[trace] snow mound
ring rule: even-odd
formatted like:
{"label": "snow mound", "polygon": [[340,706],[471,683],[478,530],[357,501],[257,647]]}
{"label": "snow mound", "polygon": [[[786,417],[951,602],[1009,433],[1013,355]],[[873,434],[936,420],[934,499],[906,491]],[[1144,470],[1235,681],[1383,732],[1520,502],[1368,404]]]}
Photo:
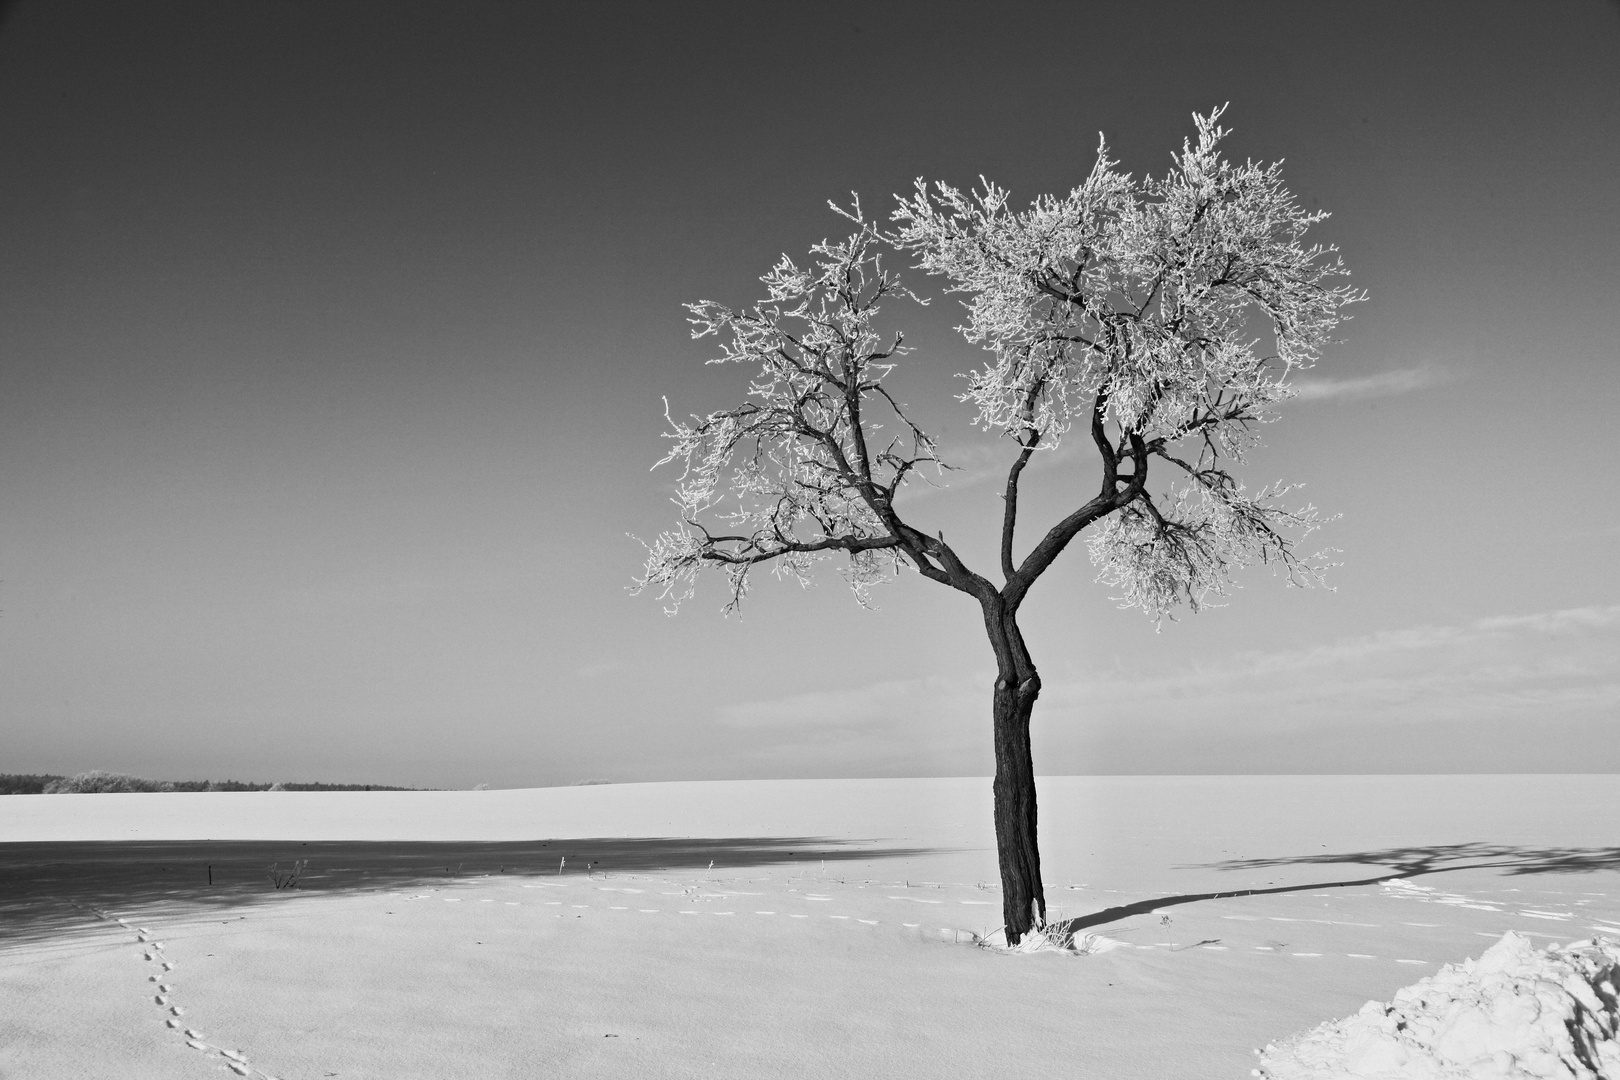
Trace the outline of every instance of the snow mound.
{"label": "snow mound", "polygon": [[973,941],[981,947],[1004,953],[1025,955],[1037,953],[1056,952],[1072,955],[1088,955],[1106,952],[1123,947],[1126,943],[1100,934],[1081,934],[1058,923],[1045,926],[1037,926],[1021,937],[1019,944],[1009,947],[1006,942],[1005,928],[999,928],[985,936],[973,935]]}
{"label": "snow mound", "polygon": [[1439,972],[1397,992],[1388,1005],[1370,1000],[1354,1017],[1333,1021],[1264,1049],[1255,1075],[1273,1080],[1475,1080],[1480,1077],[1507,1080],[1620,1080],[1617,991],[1620,986],[1620,943],[1602,937],[1538,951],[1527,938],[1510,931],[1477,959],[1443,967]]}

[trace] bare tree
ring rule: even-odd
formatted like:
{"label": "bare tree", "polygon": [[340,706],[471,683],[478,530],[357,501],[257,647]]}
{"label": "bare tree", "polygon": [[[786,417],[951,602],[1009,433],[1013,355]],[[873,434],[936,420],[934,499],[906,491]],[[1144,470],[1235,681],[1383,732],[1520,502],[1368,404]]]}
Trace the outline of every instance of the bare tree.
{"label": "bare tree", "polygon": [[[673,426],[670,460],[680,462],[680,525],[652,543],[637,589],[654,588],[678,606],[703,568],[723,569],[730,582],[729,614],[743,601],[753,567],[768,563],[778,575],[806,581],[818,560],[842,553],[846,577],[863,606],[871,586],[905,567],[977,600],[998,669],[993,694],[994,810],[1008,944],[1045,924],[1029,721],[1042,684],[1017,622],[1018,611],[1033,584],[1083,530],[1100,579],[1156,619],[1226,592],[1233,570],[1259,562],[1279,566],[1293,585],[1317,582],[1324,564],[1293,546],[1322,522],[1314,507],[1284,508],[1291,487],[1273,484],[1252,493],[1231,473],[1289,390],[1289,372],[1313,363],[1358,292],[1332,280],[1348,274],[1332,247],[1304,246],[1304,234],[1327,214],[1305,212],[1282,185],[1279,165],[1233,164],[1219,154],[1221,109],[1212,111],[1162,178],[1122,175],[1102,143],[1091,175],[1065,197],[1042,196],[1021,213],[1009,209],[1007,191],[987,182],[972,192],[918,182],[885,229],[864,219],[858,203],[842,212],[857,228],[845,241],[812,247],[813,267],[802,269],[785,256],[764,278],[768,299],[742,312],[708,301],[688,305],[696,337],[720,337],[719,363],[745,364],[756,371],[745,404]],[[881,337],[874,323],[885,298],[911,295],[880,261],[884,248],[905,252],[967,299],[963,335],[989,353],[967,381],[976,424],[1011,440],[1000,540],[1000,583],[969,568],[942,536],[912,525],[895,506],[898,491],[923,467],[944,468],[933,442],[884,385],[905,350],[901,336]],[[1077,423],[1094,445],[1100,487],[1016,557],[1020,475],[1036,453],[1053,451]]]}

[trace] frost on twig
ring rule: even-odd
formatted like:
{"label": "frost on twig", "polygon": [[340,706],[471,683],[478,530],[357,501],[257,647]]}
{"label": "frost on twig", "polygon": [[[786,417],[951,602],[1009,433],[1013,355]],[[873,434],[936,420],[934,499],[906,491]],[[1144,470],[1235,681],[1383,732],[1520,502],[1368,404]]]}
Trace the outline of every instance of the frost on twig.
{"label": "frost on twig", "polygon": [[[670,418],[672,449],[661,462],[681,465],[675,500],[682,520],[652,543],[637,589],[653,588],[674,606],[692,595],[696,576],[705,566],[723,569],[730,585],[727,611],[735,610],[745,596],[752,568],[768,561],[777,575],[808,584],[814,563],[841,553],[848,560],[843,574],[860,602],[867,605],[869,588],[888,577],[908,547],[892,505],[898,491],[921,465],[939,466],[932,439],[911,420],[883,384],[906,349],[900,334],[884,340],[873,325],[885,298],[910,295],[881,263],[881,234],[861,216],[858,206],[842,212],[859,227],[848,239],[815,245],[812,267],[801,268],[785,255],[763,278],[768,298],[741,312],[708,300],[688,305],[694,338],[719,337],[719,354],[710,363],[748,365],[754,372],[745,404],[684,422]],[[882,438],[883,421],[897,421],[898,435]]]}

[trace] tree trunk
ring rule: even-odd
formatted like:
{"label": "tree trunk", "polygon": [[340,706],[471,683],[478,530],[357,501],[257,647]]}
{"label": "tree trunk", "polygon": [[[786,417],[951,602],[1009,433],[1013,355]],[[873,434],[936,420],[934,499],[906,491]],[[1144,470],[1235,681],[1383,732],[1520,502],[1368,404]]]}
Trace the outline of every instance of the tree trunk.
{"label": "tree trunk", "polygon": [[1040,690],[1040,680],[1010,613],[988,621],[1000,669],[993,698],[993,733],[996,768],[993,784],[995,829],[1003,898],[1004,929],[1008,945],[1015,945],[1033,928],[1045,924],[1046,912],[1037,841],[1037,805],[1030,737],[1031,713]]}

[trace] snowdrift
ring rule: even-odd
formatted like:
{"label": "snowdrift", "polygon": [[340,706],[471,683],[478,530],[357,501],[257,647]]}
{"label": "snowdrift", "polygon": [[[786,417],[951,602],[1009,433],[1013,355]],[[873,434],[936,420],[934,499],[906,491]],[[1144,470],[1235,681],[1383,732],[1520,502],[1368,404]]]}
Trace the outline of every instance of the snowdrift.
{"label": "snowdrift", "polygon": [[1397,992],[1389,1004],[1370,1001],[1353,1017],[1328,1023],[1264,1049],[1255,1075],[1272,1080],[1476,1080],[1493,1077],[1508,1080],[1620,1080],[1617,991],[1620,986],[1620,943],[1602,937],[1539,951],[1525,937],[1510,931],[1478,959],[1443,967],[1439,972]]}

